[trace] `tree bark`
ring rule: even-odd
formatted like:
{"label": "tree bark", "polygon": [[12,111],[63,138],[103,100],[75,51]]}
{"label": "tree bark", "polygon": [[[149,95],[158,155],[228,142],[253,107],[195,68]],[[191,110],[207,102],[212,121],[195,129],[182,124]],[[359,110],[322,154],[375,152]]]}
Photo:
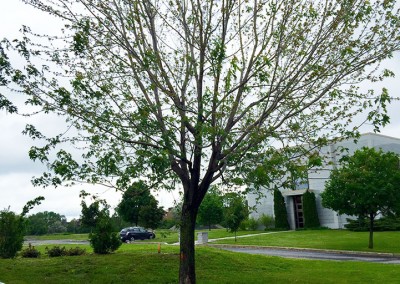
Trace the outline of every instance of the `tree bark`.
{"label": "tree bark", "polygon": [[195,264],[195,224],[197,213],[197,208],[190,208],[187,204],[183,204],[182,209],[181,215],[180,236],[180,259],[179,282],[181,284],[192,284],[196,283]]}
{"label": "tree bark", "polygon": [[370,224],[369,228],[370,226],[369,233],[369,246],[368,246],[371,250],[373,247],[373,238],[374,222],[374,214],[371,213],[369,217],[370,217]]}

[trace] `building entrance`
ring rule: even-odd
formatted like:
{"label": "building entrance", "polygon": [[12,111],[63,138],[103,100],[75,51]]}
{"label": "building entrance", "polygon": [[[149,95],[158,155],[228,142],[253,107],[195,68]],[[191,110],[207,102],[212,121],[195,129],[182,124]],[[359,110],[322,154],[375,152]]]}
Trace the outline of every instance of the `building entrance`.
{"label": "building entrance", "polygon": [[303,213],[302,196],[300,195],[295,195],[297,196],[293,196],[294,211],[294,215],[295,221],[296,229],[305,227],[304,226],[304,217]]}

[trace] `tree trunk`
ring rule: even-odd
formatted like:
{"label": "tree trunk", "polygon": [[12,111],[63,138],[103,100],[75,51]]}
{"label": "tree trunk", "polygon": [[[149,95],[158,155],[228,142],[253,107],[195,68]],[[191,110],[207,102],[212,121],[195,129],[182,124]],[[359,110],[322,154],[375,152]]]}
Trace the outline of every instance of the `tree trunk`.
{"label": "tree trunk", "polygon": [[189,209],[189,207],[185,203],[182,207],[181,219],[180,232],[180,259],[179,282],[181,284],[192,284],[196,283],[195,264],[195,223],[197,212],[197,210],[193,208]]}
{"label": "tree trunk", "polygon": [[369,235],[369,246],[368,246],[371,250],[373,247],[373,238],[374,222],[374,215],[371,213],[369,217],[370,217],[370,224],[369,228],[370,226]]}

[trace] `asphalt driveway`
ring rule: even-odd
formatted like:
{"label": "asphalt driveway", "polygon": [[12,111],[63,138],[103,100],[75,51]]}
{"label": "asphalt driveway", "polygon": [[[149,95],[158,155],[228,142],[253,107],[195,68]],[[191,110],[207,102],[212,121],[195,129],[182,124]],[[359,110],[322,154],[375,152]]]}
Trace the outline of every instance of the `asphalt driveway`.
{"label": "asphalt driveway", "polygon": [[358,252],[336,251],[313,250],[305,249],[276,248],[254,247],[242,247],[217,245],[222,249],[230,251],[237,252],[252,254],[257,254],[274,256],[278,256],[288,258],[294,258],[307,259],[322,260],[345,261],[358,261],[395,264],[400,264],[400,257],[392,254],[384,253],[370,253]]}

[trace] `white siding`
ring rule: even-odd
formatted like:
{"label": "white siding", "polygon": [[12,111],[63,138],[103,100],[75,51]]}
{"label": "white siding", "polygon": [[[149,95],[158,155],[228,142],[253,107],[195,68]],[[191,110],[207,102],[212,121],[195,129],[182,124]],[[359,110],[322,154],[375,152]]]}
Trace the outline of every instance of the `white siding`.
{"label": "white siding", "polygon": [[[342,141],[322,148],[319,153],[325,157],[324,165],[320,168],[310,170],[308,174],[309,182],[309,189],[316,194],[316,198],[317,208],[321,226],[332,228],[342,228],[347,223],[346,218],[353,218],[355,217],[344,215],[338,215],[335,211],[322,207],[320,194],[325,190],[325,182],[329,179],[330,171],[335,167],[337,167],[340,159],[343,155],[352,155],[355,151],[364,147],[372,147],[386,151],[391,151],[400,154],[400,139],[372,133],[366,133],[361,136],[357,143],[352,140]],[[257,218],[263,214],[274,216],[273,207],[273,196],[272,191],[264,190],[265,197],[261,198],[256,204],[257,196],[253,194],[248,194],[248,200],[249,206],[255,206],[257,210],[251,213],[252,217]],[[293,199],[289,196],[285,196],[286,208],[287,206],[288,219],[291,229],[295,228]],[[345,148],[349,150],[340,151]]]}

